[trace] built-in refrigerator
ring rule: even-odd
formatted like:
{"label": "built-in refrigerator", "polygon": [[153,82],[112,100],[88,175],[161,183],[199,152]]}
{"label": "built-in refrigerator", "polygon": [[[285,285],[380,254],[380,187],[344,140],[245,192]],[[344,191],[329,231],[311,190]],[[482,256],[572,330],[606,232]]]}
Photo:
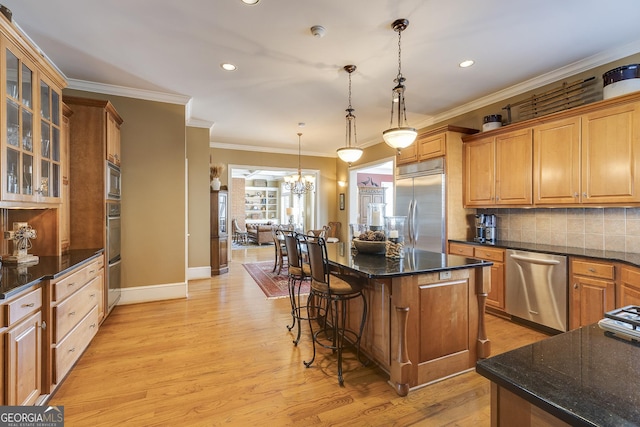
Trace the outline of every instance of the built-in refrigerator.
{"label": "built-in refrigerator", "polygon": [[445,187],[444,164],[443,157],[422,162],[398,167],[396,172],[395,215],[408,217],[405,224],[405,247],[420,249],[440,253],[445,253]]}

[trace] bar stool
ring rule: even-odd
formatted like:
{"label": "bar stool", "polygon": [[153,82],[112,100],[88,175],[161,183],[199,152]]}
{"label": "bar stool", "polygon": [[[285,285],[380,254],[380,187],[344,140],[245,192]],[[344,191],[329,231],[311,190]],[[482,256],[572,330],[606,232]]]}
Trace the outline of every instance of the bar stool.
{"label": "bar stool", "polygon": [[[321,329],[314,332],[311,320],[312,316],[308,316],[313,342],[313,356],[311,360],[302,362],[309,368],[314,361],[316,354],[316,344],[337,352],[338,379],[340,386],[344,385],[342,365],[342,357],[345,341],[345,337],[348,333],[352,340],[352,344],[356,346],[358,360],[365,365],[360,358],[360,343],[367,315],[367,303],[363,290],[363,284],[362,280],[354,276],[334,274],[330,272],[325,239],[320,237],[305,236],[306,244],[311,270],[311,285],[309,299],[313,309],[317,310],[314,318],[321,319],[323,324]],[[357,332],[346,328],[347,301],[356,298],[362,298],[363,311],[359,329]],[[318,303],[312,302],[316,297],[319,301]]]}
{"label": "bar stool", "polygon": [[287,325],[289,332],[297,325],[297,337],[293,342],[296,346],[300,340],[301,332],[301,321],[307,320],[308,316],[303,316],[302,311],[308,308],[308,296],[306,302],[302,301],[301,293],[302,283],[310,279],[311,273],[309,264],[303,261],[301,246],[301,239],[299,234],[292,231],[285,231],[283,232],[288,262],[288,285],[291,308],[292,321],[291,325]]}

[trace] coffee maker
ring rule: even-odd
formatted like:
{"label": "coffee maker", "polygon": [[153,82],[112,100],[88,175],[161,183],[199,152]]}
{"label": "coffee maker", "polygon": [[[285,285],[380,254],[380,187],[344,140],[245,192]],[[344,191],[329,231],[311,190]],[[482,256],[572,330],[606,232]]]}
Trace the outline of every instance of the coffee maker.
{"label": "coffee maker", "polygon": [[496,216],[493,214],[475,214],[475,234],[474,241],[481,243],[495,243],[496,237]]}

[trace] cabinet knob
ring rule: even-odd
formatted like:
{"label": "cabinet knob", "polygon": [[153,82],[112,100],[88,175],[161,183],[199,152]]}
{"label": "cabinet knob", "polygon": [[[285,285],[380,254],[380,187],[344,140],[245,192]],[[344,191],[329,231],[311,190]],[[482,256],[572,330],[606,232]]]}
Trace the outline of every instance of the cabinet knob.
{"label": "cabinet knob", "polygon": [[583,198],[587,198],[588,197],[586,192],[583,192]]}
{"label": "cabinet knob", "polygon": [[47,326],[46,321],[42,321],[41,325],[40,326],[42,330],[46,330]]}
{"label": "cabinet knob", "polygon": [[22,308],[27,308],[34,307],[35,305],[35,303],[30,303],[28,304],[22,304]]}
{"label": "cabinet knob", "polygon": [[579,197],[579,193],[575,192],[574,194],[574,198],[578,198]]}
{"label": "cabinet knob", "polygon": [[579,287],[580,286],[576,283],[574,283],[573,287],[574,289],[578,289]]}

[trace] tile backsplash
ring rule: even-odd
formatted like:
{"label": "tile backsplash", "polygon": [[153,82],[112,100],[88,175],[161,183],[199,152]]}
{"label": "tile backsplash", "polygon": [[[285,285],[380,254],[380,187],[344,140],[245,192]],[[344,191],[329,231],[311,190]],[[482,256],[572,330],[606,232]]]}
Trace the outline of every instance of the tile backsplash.
{"label": "tile backsplash", "polygon": [[503,240],[591,249],[640,253],[640,208],[568,208],[564,209],[478,209],[477,213],[496,214],[497,218],[497,239]]}

